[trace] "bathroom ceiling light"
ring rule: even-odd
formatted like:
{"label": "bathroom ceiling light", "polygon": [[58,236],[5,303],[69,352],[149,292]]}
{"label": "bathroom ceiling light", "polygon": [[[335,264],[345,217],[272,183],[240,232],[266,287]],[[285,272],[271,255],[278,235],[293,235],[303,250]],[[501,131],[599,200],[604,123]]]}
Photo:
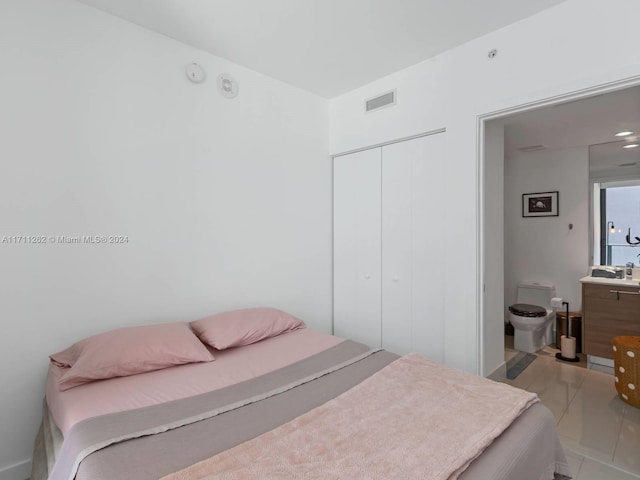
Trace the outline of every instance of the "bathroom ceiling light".
{"label": "bathroom ceiling light", "polygon": [[623,148],[628,149],[632,148],[636,148],[636,147],[640,146],[640,144],[629,144],[624,146],[623,147]]}
{"label": "bathroom ceiling light", "polygon": [[615,136],[620,137],[628,136],[633,134],[635,132],[627,131],[621,131],[623,132],[616,133]]}

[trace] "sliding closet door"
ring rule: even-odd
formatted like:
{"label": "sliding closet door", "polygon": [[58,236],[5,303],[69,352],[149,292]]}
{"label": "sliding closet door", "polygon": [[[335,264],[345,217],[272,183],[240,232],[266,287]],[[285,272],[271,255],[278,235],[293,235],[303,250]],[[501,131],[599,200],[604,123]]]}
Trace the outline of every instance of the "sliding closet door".
{"label": "sliding closet door", "polygon": [[381,149],[378,148],[334,158],[334,335],[358,341],[373,347],[381,347],[381,217]]}
{"label": "sliding closet door", "polygon": [[417,352],[436,360],[443,360],[444,321],[444,244],[447,235],[442,228],[444,221],[444,166],[445,134],[436,134],[383,147],[382,160],[382,347],[398,354]]}

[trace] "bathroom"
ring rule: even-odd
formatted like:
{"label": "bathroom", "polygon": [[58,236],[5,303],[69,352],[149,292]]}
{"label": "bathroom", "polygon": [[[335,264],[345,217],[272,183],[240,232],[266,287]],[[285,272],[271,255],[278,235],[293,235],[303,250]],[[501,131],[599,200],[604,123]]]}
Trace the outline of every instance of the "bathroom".
{"label": "bathroom", "polygon": [[[561,441],[567,452],[575,478],[594,478],[628,480],[640,478],[640,410],[626,401],[618,389],[613,369],[611,337],[629,332],[620,329],[620,317],[627,316],[640,336],[640,268],[632,269],[632,282],[625,279],[598,279],[602,284],[582,283],[581,279],[591,282],[590,267],[608,261],[621,262],[640,249],[627,244],[626,237],[629,230],[632,244],[640,234],[640,198],[633,200],[625,219],[606,217],[614,214],[615,195],[608,196],[617,186],[640,183],[640,147],[623,148],[633,144],[640,134],[640,86],[623,85],[619,90],[584,92],[532,108],[529,104],[484,122],[483,198],[483,324],[484,375],[537,394],[540,400],[555,416]],[[555,312],[542,308],[549,325],[548,345],[539,350],[533,345],[534,354],[515,350],[515,332],[508,332],[509,307],[518,302],[518,285],[524,283],[553,284],[553,289],[536,288],[527,290],[540,298],[562,297],[568,304],[570,311],[580,311],[581,340],[575,342],[577,363],[558,359],[565,351],[555,348]],[[614,312],[616,297],[593,315],[593,298],[598,302],[613,291],[632,290],[632,295],[619,293],[621,303],[633,305],[621,312]],[[609,205],[598,205],[604,187]],[[594,319],[600,322],[599,332],[590,329]],[[625,131],[634,133],[624,136],[615,135]],[[605,282],[623,282],[614,286]]]}
{"label": "bathroom", "polygon": [[[518,285],[524,282],[554,285],[553,296],[562,297],[568,304],[570,311],[581,311],[583,298],[581,278],[589,282],[590,266],[610,263],[633,261],[637,265],[640,261],[633,253],[640,253],[625,241],[630,227],[632,244],[640,233],[640,187],[635,187],[630,208],[625,209],[615,204],[615,195],[609,195],[608,209],[600,191],[605,189],[611,194],[621,186],[640,185],[640,148],[631,147],[640,132],[640,86],[516,114],[501,120],[504,130],[504,300],[505,325],[509,331],[509,307],[517,302]],[[529,201],[538,197],[551,200],[551,205],[539,212],[529,209]],[[588,361],[607,370],[614,366],[609,358],[590,355]],[[555,315],[549,315],[551,333],[547,336],[551,347],[555,347]],[[575,348],[579,352],[585,352],[582,338]],[[640,268],[633,271],[633,278],[640,278]],[[615,136],[625,132],[632,132],[627,135]]]}

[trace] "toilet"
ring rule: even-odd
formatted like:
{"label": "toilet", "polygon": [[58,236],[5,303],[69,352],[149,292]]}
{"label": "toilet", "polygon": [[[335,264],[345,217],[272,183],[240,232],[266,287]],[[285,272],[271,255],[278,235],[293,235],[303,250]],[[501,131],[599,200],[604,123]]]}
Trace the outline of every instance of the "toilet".
{"label": "toilet", "polygon": [[534,353],[549,344],[553,343],[553,328],[555,313],[551,306],[551,300],[555,295],[555,288],[552,284],[538,283],[519,283],[517,294],[517,303],[509,307],[509,319],[514,328],[514,349],[524,352]]}

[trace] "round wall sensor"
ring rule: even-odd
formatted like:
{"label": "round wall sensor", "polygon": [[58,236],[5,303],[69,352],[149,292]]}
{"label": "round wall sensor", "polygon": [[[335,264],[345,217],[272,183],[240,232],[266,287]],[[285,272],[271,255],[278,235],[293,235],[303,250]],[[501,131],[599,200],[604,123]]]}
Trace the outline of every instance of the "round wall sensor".
{"label": "round wall sensor", "polygon": [[206,77],[206,74],[204,70],[200,65],[195,63],[192,63],[186,66],[186,72],[187,78],[194,83],[203,83]]}
{"label": "round wall sensor", "polygon": [[238,83],[236,79],[232,75],[228,74],[221,74],[218,78],[217,84],[220,92],[224,97],[229,98],[234,98],[238,95],[239,89]]}

